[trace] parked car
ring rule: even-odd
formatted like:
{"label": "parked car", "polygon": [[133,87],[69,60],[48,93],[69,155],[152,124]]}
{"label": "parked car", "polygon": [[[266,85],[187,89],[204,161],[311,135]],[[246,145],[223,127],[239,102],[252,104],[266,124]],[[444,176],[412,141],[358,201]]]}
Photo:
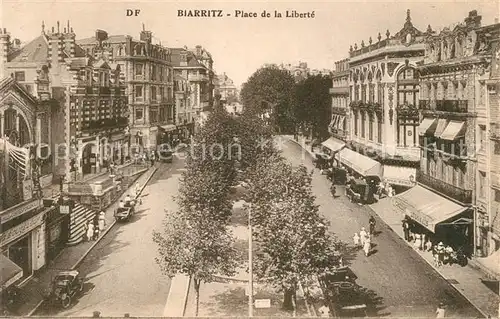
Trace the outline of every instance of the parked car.
{"label": "parked car", "polygon": [[130,221],[131,218],[134,212],[134,207],[117,207],[114,212],[114,216],[117,221]]}
{"label": "parked car", "polygon": [[169,148],[164,147],[158,151],[159,159],[161,162],[172,163],[173,159],[173,153],[172,149],[168,147]]}
{"label": "parked car", "polygon": [[70,271],[63,271],[58,273],[53,279],[52,284],[52,288],[50,296],[50,302],[60,305],[64,309],[68,308],[71,304],[72,300],[75,296],[83,291],[83,281],[80,277],[78,271],[74,270]]}

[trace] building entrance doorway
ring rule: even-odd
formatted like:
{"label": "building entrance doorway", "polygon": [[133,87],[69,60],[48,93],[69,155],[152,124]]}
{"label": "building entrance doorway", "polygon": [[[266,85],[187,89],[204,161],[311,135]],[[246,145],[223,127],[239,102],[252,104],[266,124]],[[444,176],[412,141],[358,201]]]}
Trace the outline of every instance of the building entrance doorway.
{"label": "building entrance doorway", "polygon": [[31,235],[29,235],[19,240],[15,243],[9,247],[9,258],[20,267],[23,269],[23,278],[27,278],[32,274],[31,255]]}

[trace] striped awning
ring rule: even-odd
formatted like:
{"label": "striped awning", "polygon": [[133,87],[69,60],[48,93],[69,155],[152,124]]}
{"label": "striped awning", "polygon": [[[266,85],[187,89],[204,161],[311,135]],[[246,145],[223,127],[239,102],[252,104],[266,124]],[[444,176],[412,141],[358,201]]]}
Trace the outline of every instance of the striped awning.
{"label": "striped awning", "polygon": [[424,118],[422,122],[420,124],[418,128],[419,133],[420,135],[431,134],[433,133],[437,126],[438,120],[434,118]]}
{"label": "striped awning", "polygon": [[448,120],[446,119],[439,119],[437,123],[437,126],[434,132],[434,136],[438,138],[439,138],[445,129],[448,123]]}
{"label": "striped awning", "polygon": [[448,124],[445,129],[440,136],[441,139],[450,140],[452,141],[465,136],[465,132],[466,128],[465,122],[451,120]]}

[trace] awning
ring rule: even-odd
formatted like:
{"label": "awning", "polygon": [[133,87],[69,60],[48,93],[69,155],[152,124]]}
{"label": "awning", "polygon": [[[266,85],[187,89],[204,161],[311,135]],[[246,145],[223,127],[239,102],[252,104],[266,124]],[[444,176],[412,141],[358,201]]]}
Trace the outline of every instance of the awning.
{"label": "awning", "polygon": [[445,129],[440,136],[441,139],[450,140],[454,140],[465,136],[465,132],[466,128],[465,122],[451,120],[448,124]]}
{"label": "awning", "polygon": [[8,287],[18,280],[23,276],[23,269],[16,264],[7,257],[1,254],[0,255],[1,273],[0,278],[1,290]]}
{"label": "awning", "polygon": [[332,151],[332,152],[336,152],[343,148],[345,145],[345,143],[336,139],[332,137],[330,137],[330,138],[321,143],[324,147],[326,147]]}
{"label": "awning", "polygon": [[439,138],[441,134],[442,134],[445,129],[447,125],[448,121],[447,119],[439,119],[437,125],[437,126],[434,132],[434,136]]}
{"label": "awning", "polygon": [[433,134],[437,126],[438,120],[434,118],[424,118],[422,122],[420,124],[418,128],[419,133],[420,135],[429,134]]}
{"label": "awning", "polygon": [[458,215],[468,209],[468,208],[455,203],[419,185],[417,185],[409,190],[396,196],[392,199],[394,207],[398,208],[402,214],[405,214],[434,233],[436,225],[453,217]]}
{"label": "awning", "polygon": [[383,168],[383,180],[387,181],[388,183],[412,187],[414,186],[414,182],[416,174],[416,168],[404,167],[384,165]]}
{"label": "awning", "polygon": [[334,115],[333,114],[332,119],[329,126],[333,128],[336,127],[336,124],[339,118],[339,115]]}
{"label": "awning", "polygon": [[381,164],[378,162],[368,157],[351,150],[347,148],[343,148],[338,154],[337,152],[336,158],[343,164],[349,167],[354,170],[358,173],[364,176],[368,176],[372,175],[381,176]]}
{"label": "awning", "polygon": [[166,125],[161,126],[162,129],[168,132],[170,131],[174,131],[177,128],[176,125],[170,124]]}

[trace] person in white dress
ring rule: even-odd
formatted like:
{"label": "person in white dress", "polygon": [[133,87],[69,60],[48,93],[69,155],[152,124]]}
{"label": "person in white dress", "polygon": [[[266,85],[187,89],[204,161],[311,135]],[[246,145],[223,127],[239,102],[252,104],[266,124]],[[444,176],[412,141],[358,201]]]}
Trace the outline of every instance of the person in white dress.
{"label": "person in white dress", "polygon": [[104,211],[101,211],[99,215],[98,222],[100,232],[103,232],[106,226],[105,214]]}
{"label": "person in white dress", "polygon": [[359,235],[360,237],[360,242],[363,247],[364,245],[367,233],[364,227],[362,227]]}
{"label": "person in white dress", "polygon": [[89,241],[92,240],[93,240],[94,236],[94,225],[92,221],[89,221],[87,231],[87,237]]}
{"label": "person in white dress", "polygon": [[370,252],[371,244],[371,240],[369,237],[365,239],[363,247],[364,252],[366,257],[368,257],[368,256]]}
{"label": "person in white dress", "polygon": [[359,248],[360,244],[360,235],[359,237],[358,233],[354,233],[353,239],[354,245],[357,248]]}

